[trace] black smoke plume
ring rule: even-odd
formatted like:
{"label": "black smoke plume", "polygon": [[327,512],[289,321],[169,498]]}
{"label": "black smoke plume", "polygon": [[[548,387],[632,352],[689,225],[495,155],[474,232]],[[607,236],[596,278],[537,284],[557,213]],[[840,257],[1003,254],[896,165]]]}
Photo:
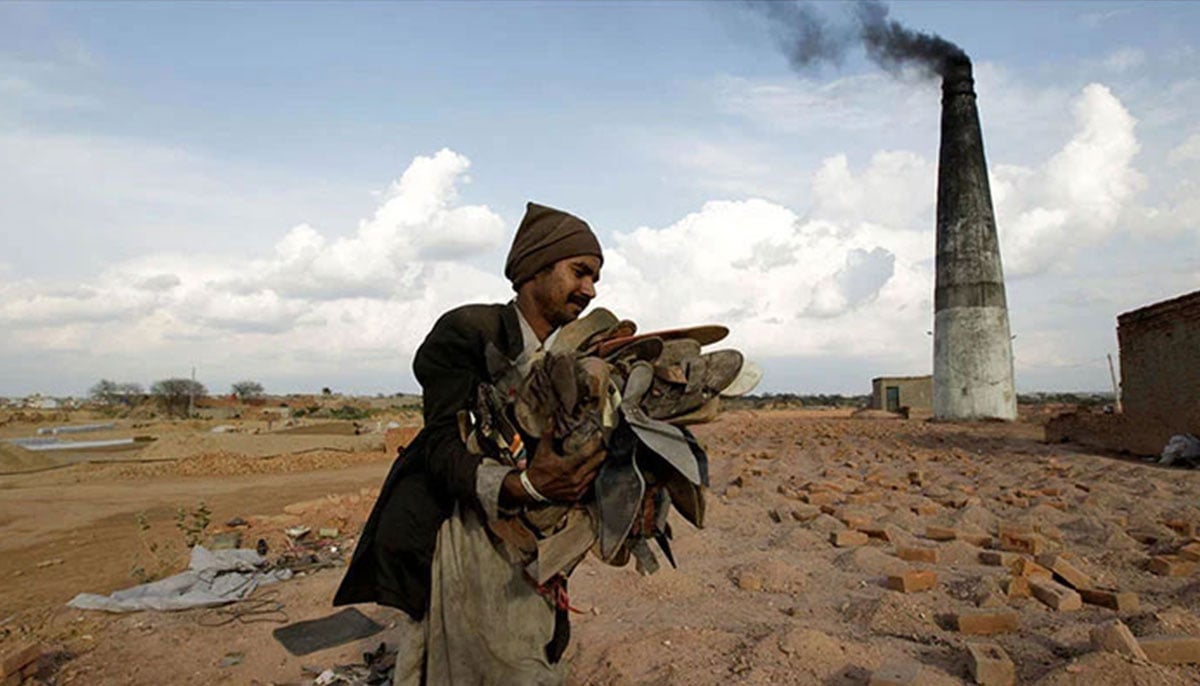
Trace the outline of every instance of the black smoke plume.
{"label": "black smoke plume", "polygon": [[773,0],[751,0],[750,5],[763,13],[769,20],[776,37],[794,69],[802,70],[821,63],[840,64],[849,49],[861,45],[870,59],[888,71],[895,73],[907,66],[913,66],[931,75],[943,76],[951,65],[968,61],[965,52],[955,44],[939,36],[910,29],[890,18],[888,6],[878,0],[860,0],[848,5],[850,9],[848,20],[843,24],[832,24],[819,14],[811,3]]}

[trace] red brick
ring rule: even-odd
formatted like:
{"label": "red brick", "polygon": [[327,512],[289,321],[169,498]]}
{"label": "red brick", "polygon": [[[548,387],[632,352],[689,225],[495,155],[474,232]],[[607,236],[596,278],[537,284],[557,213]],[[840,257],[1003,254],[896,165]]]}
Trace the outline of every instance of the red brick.
{"label": "red brick", "polygon": [[1196,562],[1200,562],[1200,542],[1193,542],[1181,547],[1178,551],[1178,556],[1190,561]]}
{"label": "red brick", "polygon": [[1014,632],[1019,629],[1019,616],[1016,611],[1004,609],[980,609],[963,611],[955,615],[955,625],[960,633],[975,635],[988,635]]}
{"label": "red brick", "polygon": [[1077,592],[1049,579],[1036,578],[1029,581],[1032,592],[1037,599],[1053,609],[1059,611],[1072,611],[1082,609],[1082,599]]}
{"label": "red brick", "polygon": [[1189,576],[1195,572],[1197,567],[1197,563],[1174,555],[1153,556],[1149,561],[1148,568],[1151,572],[1164,576],[1173,577]]}
{"label": "red brick", "polygon": [[891,535],[886,527],[882,527],[877,525],[872,525],[870,526],[860,528],[860,530],[871,538],[887,542],[891,542]]}
{"label": "red brick", "polygon": [[1030,579],[1044,579],[1048,580],[1052,578],[1052,573],[1047,569],[1027,558],[1021,557],[1015,562],[1011,568],[1013,575],[1020,576]]}
{"label": "red brick", "polygon": [[1004,650],[998,644],[990,643],[968,643],[970,672],[976,683],[982,686],[1012,686],[1016,681],[1015,665]]}
{"label": "red brick", "polygon": [[1093,586],[1091,578],[1072,564],[1061,554],[1049,554],[1038,557],[1038,562],[1050,570],[1057,577],[1074,589],[1089,588]]}
{"label": "red brick", "polygon": [[837,547],[853,547],[865,545],[869,542],[868,536],[862,532],[850,530],[845,530],[832,533],[830,537],[831,542]]}
{"label": "red brick", "polygon": [[850,504],[868,504],[880,502],[883,499],[882,494],[876,491],[869,491],[867,492],[851,494],[846,497],[846,502]]}
{"label": "red brick", "polygon": [[900,559],[908,561],[930,563],[937,563],[938,559],[938,549],[930,547],[898,547],[896,554]]}
{"label": "red brick", "polygon": [[1147,660],[1147,655],[1127,626],[1119,620],[1113,620],[1094,626],[1090,633],[1091,643],[1094,650],[1110,652]]}
{"label": "red brick", "polygon": [[813,520],[821,514],[819,508],[809,505],[798,505],[791,509],[790,513],[792,518],[797,521],[804,522]]}
{"label": "red brick", "polygon": [[1003,567],[1012,571],[1022,558],[1018,554],[1014,553],[997,551],[981,551],[979,555],[981,562],[986,565]]}
{"label": "red brick", "polygon": [[985,548],[989,546],[993,538],[986,534],[981,534],[958,531],[956,534],[957,540],[962,540],[978,547]]}
{"label": "red brick", "polygon": [[871,673],[868,686],[915,686],[921,682],[921,667],[918,663],[909,661],[886,663]]}
{"label": "red brick", "polygon": [[934,515],[941,511],[941,506],[931,502],[922,503],[912,507],[913,511],[918,515],[925,516]]}
{"label": "red brick", "polygon": [[1009,551],[1037,555],[1045,552],[1048,547],[1045,540],[1041,535],[1032,533],[1023,534],[1009,533],[1007,534],[1003,533],[999,536],[1001,549]]}
{"label": "red brick", "polygon": [[1028,579],[1024,577],[1011,577],[1001,582],[1002,589],[1008,598],[1030,598],[1032,594]]}
{"label": "red brick", "polygon": [[1163,521],[1164,525],[1180,534],[1181,536],[1192,537],[1195,533],[1195,527],[1193,523],[1187,520],[1181,519],[1168,519]]}
{"label": "red brick", "polygon": [[900,575],[888,575],[886,583],[887,588],[904,593],[920,592],[934,588],[937,583],[937,577],[933,571],[923,570],[909,570]]}
{"label": "red brick", "polygon": [[850,529],[860,530],[871,525],[872,521],[869,517],[859,514],[842,513],[838,518]]}
{"label": "red brick", "polygon": [[815,493],[809,493],[803,496],[805,501],[810,504],[819,506],[832,504],[840,500],[839,496],[835,493],[831,492],[817,492]]}
{"label": "red brick", "polygon": [[13,675],[20,675],[23,669],[29,665],[35,663],[40,655],[40,647],[35,643],[21,643],[5,650],[0,661],[0,678],[6,678]]}
{"label": "red brick", "polygon": [[928,526],[925,531],[924,537],[936,541],[950,541],[956,539],[956,532],[952,529],[944,527],[932,526]]}
{"label": "red brick", "polygon": [[1085,603],[1101,606],[1121,612],[1130,612],[1137,611],[1140,605],[1138,595],[1132,592],[1123,592],[1112,589],[1088,588],[1082,588],[1077,590]]}
{"label": "red brick", "polygon": [[1138,643],[1151,661],[1163,664],[1187,664],[1200,662],[1200,637],[1188,636],[1156,636],[1139,638]]}

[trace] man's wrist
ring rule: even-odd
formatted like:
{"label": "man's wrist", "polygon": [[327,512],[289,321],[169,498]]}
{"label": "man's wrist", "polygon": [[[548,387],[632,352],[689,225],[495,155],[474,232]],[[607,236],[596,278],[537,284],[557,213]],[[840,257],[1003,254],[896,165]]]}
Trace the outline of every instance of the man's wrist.
{"label": "man's wrist", "polygon": [[500,495],[500,503],[502,507],[510,508],[517,507],[533,502],[533,500],[526,491],[520,480],[520,470],[512,470],[505,477],[502,483]]}

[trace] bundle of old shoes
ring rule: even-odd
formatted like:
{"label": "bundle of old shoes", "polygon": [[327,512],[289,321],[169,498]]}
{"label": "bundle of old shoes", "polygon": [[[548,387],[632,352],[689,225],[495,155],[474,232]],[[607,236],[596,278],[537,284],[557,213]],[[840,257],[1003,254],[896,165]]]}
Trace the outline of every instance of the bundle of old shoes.
{"label": "bundle of old shoes", "polygon": [[[526,361],[493,360],[494,351],[489,351],[489,366],[496,382],[479,393],[479,402],[489,405],[475,414],[489,419],[487,439],[501,448],[501,456],[515,462],[522,457],[506,449],[538,437],[553,437],[558,454],[569,455],[593,452],[601,443],[608,453],[594,483],[594,496],[577,506],[549,505],[528,508],[519,516],[492,529],[522,559],[532,580],[541,585],[557,574],[568,574],[589,549],[608,563],[621,566],[634,558],[640,571],[651,574],[659,566],[648,542],[655,541],[672,564],[668,512],[671,505],[696,528],[704,525],[704,493],[708,482],[707,455],[686,426],[715,419],[722,394],[741,395],[753,389],[762,373],[735,349],[704,352],[702,348],[726,338],[728,328],[712,325],[638,335],[634,323],[619,319],[606,309],[599,309],[561,329],[547,350]],[[519,430],[526,440],[503,434]]]}

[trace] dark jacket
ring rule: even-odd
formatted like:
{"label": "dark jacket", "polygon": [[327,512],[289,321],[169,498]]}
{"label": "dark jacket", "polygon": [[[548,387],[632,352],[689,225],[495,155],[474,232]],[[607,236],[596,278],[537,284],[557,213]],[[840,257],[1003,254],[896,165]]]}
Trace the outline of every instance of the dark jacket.
{"label": "dark jacket", "polygon": [[480,383],[489,380],[484,348],[490,341],[510,359],[517,358],[524,345],[515,304],[501,305],[467,305],[450,311],[439,319],[415,354],[413,369],[423,390],[424,428],[392,466],[361,535],[347,572],[334,598],[334,605],[370,602],[400,608],[417,621],[427,612],[431,583],[431,567],[440,525],[449,517],[456,502],[462,506],[480,508],[475,486],[476,472],[481,458],[468,452],[459,435],[456,413],[469,407]]}

